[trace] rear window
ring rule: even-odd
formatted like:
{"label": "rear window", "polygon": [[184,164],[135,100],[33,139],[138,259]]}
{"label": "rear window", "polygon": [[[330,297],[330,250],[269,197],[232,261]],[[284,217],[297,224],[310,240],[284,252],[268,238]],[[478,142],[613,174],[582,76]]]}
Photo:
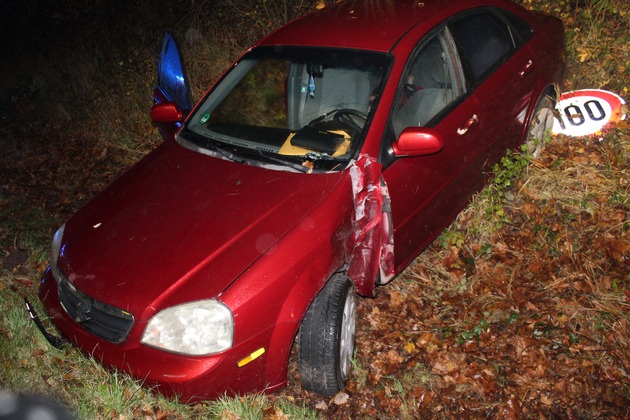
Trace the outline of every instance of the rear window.
{"label": "rear window", "polygon": [[452,33],[457,43],[463,60],[469,67],[475,86],[483,80],[507,58],[516,49],[509,27],[490,10],[487,9],[479,12],[469,13],[452,21],[450,27]]}
{"label": "rear window", "polygon": [[509,24],[514,36],[514,40],[517,47],[521,46],[529,40],[533,34],[533,30],[529,24],[517,16],[511,13],[504,10],[499,10],[500,15],[505,18]]}

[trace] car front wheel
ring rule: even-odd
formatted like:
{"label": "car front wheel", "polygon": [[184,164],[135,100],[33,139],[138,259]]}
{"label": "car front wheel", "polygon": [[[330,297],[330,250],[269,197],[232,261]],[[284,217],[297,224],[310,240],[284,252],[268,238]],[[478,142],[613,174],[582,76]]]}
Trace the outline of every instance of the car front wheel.
{"label": "car front wheel", "polygon": [[299,336],[299,358],[301,379],[304,389],[323,395],[334,395],[344,388],[349,375],[355,344],[355,326],[356,298],[353,285],[349,278],[341,274],[336,274],[329,281],[311,304],[301,324]]}

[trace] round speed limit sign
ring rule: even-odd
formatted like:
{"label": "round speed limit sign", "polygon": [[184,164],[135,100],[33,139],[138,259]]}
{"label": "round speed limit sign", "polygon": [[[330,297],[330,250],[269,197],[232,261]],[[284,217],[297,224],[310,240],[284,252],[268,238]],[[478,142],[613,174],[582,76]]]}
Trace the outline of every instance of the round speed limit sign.
{"label": "round speed limit sign", "polygon": [[607,125],[611,125],[626,119],[626,104],[623,98],[609,91],[593,89],[586,89],[563,93],[556,106],[560,118],[555,120],[553,134],[563,134],[571,136],[584,136],[601,133]]}

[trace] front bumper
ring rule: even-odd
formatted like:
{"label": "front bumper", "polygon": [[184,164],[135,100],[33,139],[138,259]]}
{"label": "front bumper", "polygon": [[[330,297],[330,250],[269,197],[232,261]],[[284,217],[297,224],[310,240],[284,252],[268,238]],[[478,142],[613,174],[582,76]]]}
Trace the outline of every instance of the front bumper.
{"label": "front bumper", "polygon": [[[169,397],[176,397],[183,402],[194,402],[217,398],[223,395],[234,395],[261,391],[272,392],[286,385],[286,368],[275,368],[269,365],[270,354],[263,351],[260,356],[243,365],[243,361],[253,354],[261,354],[260,349],[266,349],[274,332],[274,328],[267,329],[219,354],[208,356],[191,356],[171,353],[152,348],[141,344],[140,339],[147,322],[137,321],[126,339],[123,343],[114,343],[103,340],[93,335],[72,319],[60,304],[56,282],[48,269],[42,279],[40,286],[40,298],[52,321],[65,338],[106,366],[129,374],[147,386]],[[45,335],[51,335],[43,329]]]}

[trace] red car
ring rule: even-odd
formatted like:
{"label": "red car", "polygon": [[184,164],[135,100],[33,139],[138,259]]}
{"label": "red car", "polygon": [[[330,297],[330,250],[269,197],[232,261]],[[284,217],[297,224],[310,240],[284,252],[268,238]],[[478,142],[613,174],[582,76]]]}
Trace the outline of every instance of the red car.
{"label": "red car", "polygon": [[553,123],[553,105],[565,66],[564,35],[560,21],[502,0],[344,1],[296,20],[265,38],[232,65],[195,107],[191,108],[175,42],[167,36],[162,50],[159,83],[151,116],[160,125],[167,140],[103,191],[64,224],[55,235],[50,267],[42,279],[40,296],[52,320],[67,339],[103,363],[129,373],[165,393],[190,402],[230,394],[276,390],[287,384],[287,363],[294,342],[298,346],[301,378],[305,388],[321,394],[334,394],[345,386],[355,345],[355,295],[371,297],[376,287],[393,279],[441,232],[486,182],[488,170],[511,148],[516,148],[531,135],[540,140]]}

